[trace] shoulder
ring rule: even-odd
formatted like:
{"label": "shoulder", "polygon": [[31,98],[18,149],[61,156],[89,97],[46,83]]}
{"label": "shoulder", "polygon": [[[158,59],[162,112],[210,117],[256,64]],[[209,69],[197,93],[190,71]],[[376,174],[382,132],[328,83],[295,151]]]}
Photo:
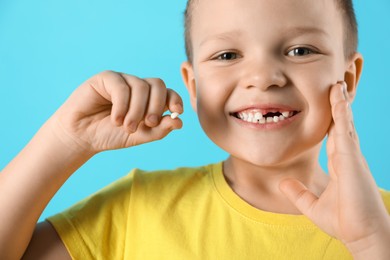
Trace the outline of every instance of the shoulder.
{"label": "shoulder", "polygon": [[380,189],[380,192],[386,208],[389,214],[390,214],[390,191],[385,191],[387,190]]}

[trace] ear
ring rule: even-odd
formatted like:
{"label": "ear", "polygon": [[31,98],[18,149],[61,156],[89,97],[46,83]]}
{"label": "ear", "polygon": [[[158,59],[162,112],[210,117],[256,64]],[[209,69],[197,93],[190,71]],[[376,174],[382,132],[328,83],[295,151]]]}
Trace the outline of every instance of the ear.
{"label": "ear", "polygon": [[347,84],[347,90],[351,103],[354,99],[356,94],[357,87],[359,82],[363,67],[363,58],[361,54],[359,53],[355,53],[349,60],[347,64],[347,67],[344,76],[344,80]]}
{"label": "ear", "polygon": [[181,66],[181,70],[182,78],[187,89],[190,97],[190,101],[193,108],[196,113],[197,111],[197,95],[196,84],[194,74],[193,66],[187,61],[188,62],[184,62]]}

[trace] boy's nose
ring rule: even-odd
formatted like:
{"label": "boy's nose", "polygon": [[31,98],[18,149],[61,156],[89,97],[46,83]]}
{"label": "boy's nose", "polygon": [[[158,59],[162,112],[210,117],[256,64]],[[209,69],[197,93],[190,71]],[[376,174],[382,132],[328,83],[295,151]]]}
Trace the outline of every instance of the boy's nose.
{"label": "boy's nose", "polygon": [[248,61],[243,71],[240,82],[240,86],[246,88],[256,88],[261,89],[263,92],[272,87],[284,87],[287,83],[287,79],[283,71],[282,64],[275,60],[271,59],[258,59],[256,60]]}

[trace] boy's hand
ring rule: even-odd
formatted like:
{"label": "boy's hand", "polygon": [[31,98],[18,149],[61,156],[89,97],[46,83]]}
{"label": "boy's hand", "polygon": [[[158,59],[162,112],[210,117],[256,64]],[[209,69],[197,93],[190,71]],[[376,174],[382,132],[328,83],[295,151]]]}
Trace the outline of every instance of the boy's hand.
{"label": "boy's hand", "polygon": [[166,88],[164,83],[158,79],[140,79],[133,76],[112,72],[104,72],[93,77],[81,85],[46,123],[41,128],[21,152],[1,171],[0,178],[0,259],[21,259],[30,243],[30,247],[27,254],[40,251],[37,255],[43,256],[42,250],[47,249],[45,253],[54,254],[62,253],[64,258],[69,258],[65,248],[58,238],[46,243],[47,239],[58,237],[52,229],[37,232],[39,239],[32,239],[33,232],[40,215],[50,200],[71,174],[96,153],[104,150],[122,148],[152,141],[165,137],[169,132],[182,126],[181,119],[173,119],[169,116],[162,117],[163,112],[167,110],[179,113],[183,112],[182,100],[174,91]]}
{"label": "boy's hand", "polygon": [[55,114],[52,119],[52,128],[60,139],[72,149],[93,154],[105,150],[129,147],[163,138],[171,131],[182,127],[182,121],[178,119],[172,119],[168,116],[161,117],[165,111],[183,113],[182,101],[179,95],[171,89],[167,89],[163,81],[159,79],[142,79],[125,74],[107,71],[93,77],[81,85]]}
{"label": "boy's hand", "polygon": [[330,129],[327,143],[328,165],[330,180],[328,186],[319,198],[308,190],[303,184],[296,180],[286,180],[281,183],[281,189],[302,213],[308,217],[323,230],[330,235],[337,238],[343,242],[355,257],[371,253],[370,259],[375,259],[375,253],[383,253],[389,256],[390,252],[388,245],[390,241],[390,219],[368,166],[360,150],[358,138],[353,122],[352,113],[346,91],[345,83],[332,86],[330,100],[332,108],[333,123]]}

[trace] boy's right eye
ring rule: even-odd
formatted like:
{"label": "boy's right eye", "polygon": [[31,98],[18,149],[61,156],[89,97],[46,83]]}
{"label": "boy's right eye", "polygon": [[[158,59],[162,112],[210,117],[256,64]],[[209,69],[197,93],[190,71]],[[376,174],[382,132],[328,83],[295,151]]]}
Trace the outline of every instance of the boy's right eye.
{"label": "boy's right eye", "polygon": [[217,60],[221,60],[228,61],[237,59],[240,56],[237,53],[233,52],[225,52],[221,54],[220,54],[213,59]]}

